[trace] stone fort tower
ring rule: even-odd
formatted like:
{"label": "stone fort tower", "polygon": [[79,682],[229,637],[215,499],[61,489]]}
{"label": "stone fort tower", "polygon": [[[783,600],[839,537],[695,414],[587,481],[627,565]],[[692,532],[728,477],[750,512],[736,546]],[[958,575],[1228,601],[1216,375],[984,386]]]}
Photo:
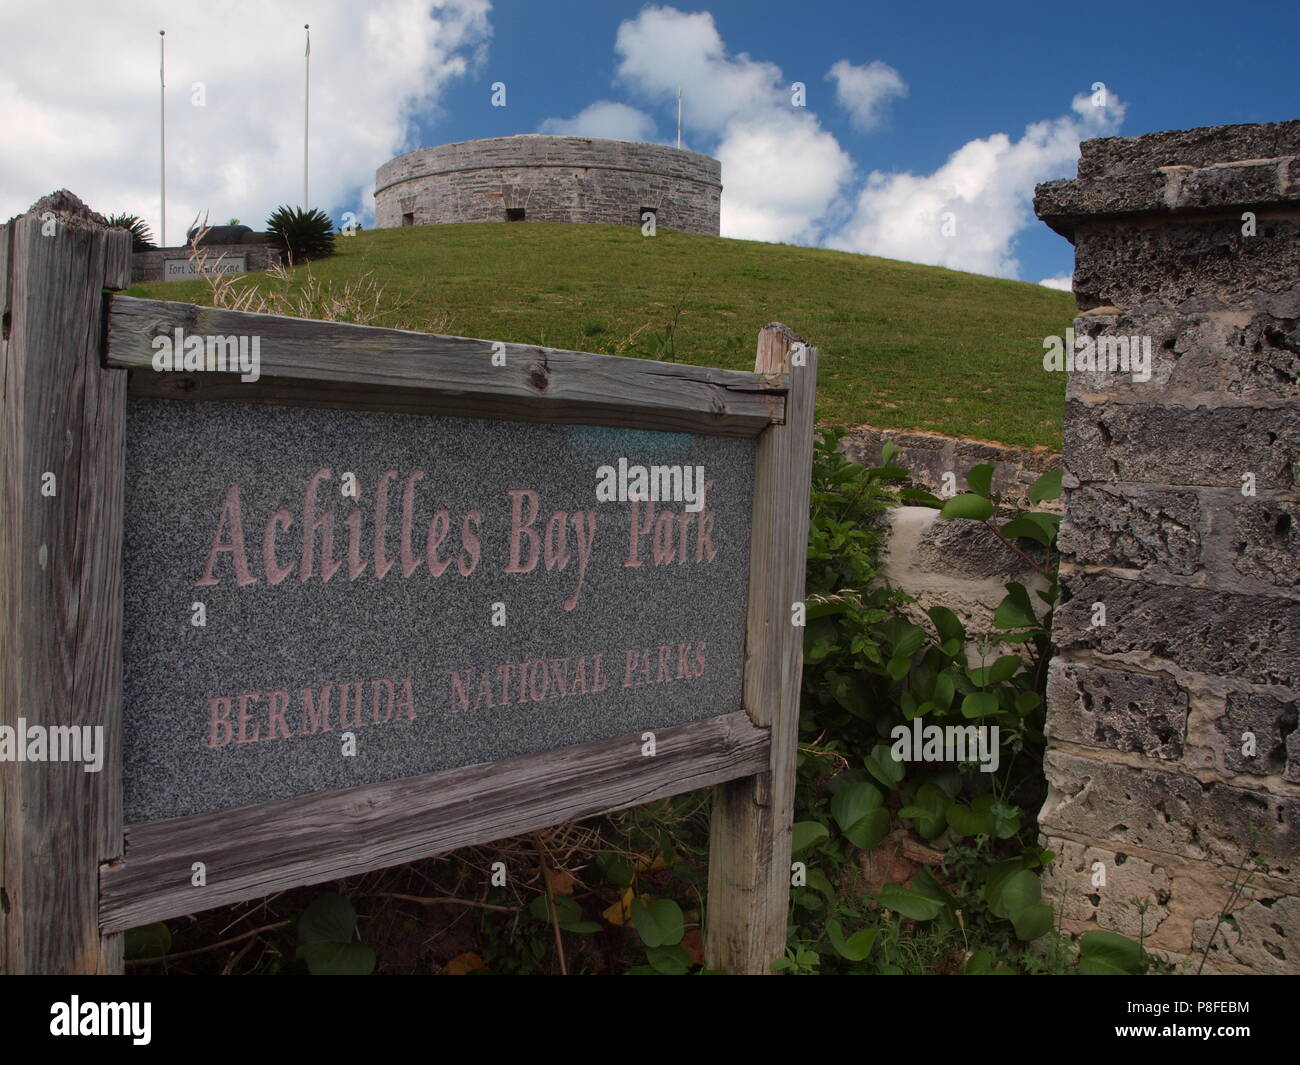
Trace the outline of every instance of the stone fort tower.
{"label": "stone fort tower", "polygon": [[673,230],[718,236],[722,165],[710,156],[654,144],[594,138],[526,134],[453,143],[406,153],[380,166],[376,176],[376,226],[380,228],[446,223],[513,220],[641,225],[646,209],[656,214],[656,224]]}

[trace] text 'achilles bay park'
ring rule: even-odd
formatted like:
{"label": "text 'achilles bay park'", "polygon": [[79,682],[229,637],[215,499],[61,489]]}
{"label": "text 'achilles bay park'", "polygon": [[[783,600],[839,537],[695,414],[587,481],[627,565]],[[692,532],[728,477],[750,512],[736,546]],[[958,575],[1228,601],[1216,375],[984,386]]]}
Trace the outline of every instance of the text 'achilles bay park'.
{"label": "text 'achilles bay park'", "polygon": [[[196,588],[276,586],[284,583],[470,579],[483,564],[505,574],[551,576],[565,613],[579,609],[587,572],[603,530],[625,568],[714,564],[720,552],[714,541],[715,513],[708,508],[704,466],[631,465],[622,457],[596,469],[595,508],[552,510],[546,518],[540,493],[530,488],[507,489],[509,520],[502,557],[484,559],[483,508],[447,506],[436,496],[437,473],[388,469],[379,474],[370,502],[355,472],[319,468],[307,479],[297,511],[283,505],[268,515],[246,513],[237,481],[226,487]],[[688,639],[609,651],[566,648],[563,655],[451,669],[439,690],[427,691],[412,676],[310,681],[300,687],[208,697],[207,747],[278,741],[373,725],[415,721],[420,710],[478,710],[604,693],[612,682],[623,689],[702,678],[707,664],[705,639]],[[505,602],[494,603],[492,624],[504,627],[509,619]],[[351,502],[342,508],[328,503],[336,494]]]}

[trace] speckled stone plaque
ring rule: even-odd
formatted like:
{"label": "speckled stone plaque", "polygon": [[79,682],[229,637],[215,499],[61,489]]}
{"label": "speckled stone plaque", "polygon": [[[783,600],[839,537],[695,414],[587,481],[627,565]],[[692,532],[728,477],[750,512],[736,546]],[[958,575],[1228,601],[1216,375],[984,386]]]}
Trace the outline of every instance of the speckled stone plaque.
{"label": "speckled stone plaque", "polygon": [[[751,439],[308,408],[134,399],[128,402],[125,540],[124,755],[126,821],[141,823],[500,760],[739,711],[755,445]],[[680,490],[678,500],[636,500],[636,467],[680,471],[657,482]],[[690,498],[702,466],[705,495]]]}

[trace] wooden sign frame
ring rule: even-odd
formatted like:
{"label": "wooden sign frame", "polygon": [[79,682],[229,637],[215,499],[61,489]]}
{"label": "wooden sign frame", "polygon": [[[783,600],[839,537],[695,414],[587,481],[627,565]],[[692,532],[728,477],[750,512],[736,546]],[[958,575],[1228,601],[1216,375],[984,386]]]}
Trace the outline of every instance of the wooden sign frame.
{"label": "wooden sign frame", "polygon": [[[792,623],[792,605],[803,600],[817,353],[782,325],[762,330],[753,373],[224,310],[105,294],[129,280],[130,236],[98,224],[74,197],[66,196],[55,213],[37,209],[0,229],[3,514],[0,518],[0,612],[7,636],[0,652],[0,720],[103,727],[108,757],[101,773],[85,773],[79,764],[0,762],[1,972],[122,972],[122,933],[131,927],[479,844],[713,785],[705,964],[729,972],[762,973],[784,952],[803,630]],[[121,762],[125,413],[128,394],[623,427],[757,438],[741,712],[658,731],[655,758],[631,757],[628,737],[586,743],[526,757],[147,824],[123,824]],[[156,373],[150,340],[180,327],[189,335],[259,335],[262,377],[246,384],[233,375]],[[206,865],[207,886],[189,885],[194,861]],[[54,473],[58,492],[42,495],[42,477]]]}

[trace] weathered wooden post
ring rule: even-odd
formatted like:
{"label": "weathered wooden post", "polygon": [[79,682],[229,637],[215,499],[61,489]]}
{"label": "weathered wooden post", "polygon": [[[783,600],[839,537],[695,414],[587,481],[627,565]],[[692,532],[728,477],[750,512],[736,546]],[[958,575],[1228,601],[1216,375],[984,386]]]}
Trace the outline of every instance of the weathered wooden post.
{"label": "weathered wooden post", "polygon": [[774,323],[760,330],[755,369],[760,374],[789,374],[785,423],[765,430],[757,444],[742,703],[754,724],[769,731],[769,769],[765,773],[724,783],[715,788],[711,823],[707,963],[711,969],[754,974],[767,973],[784,951],[790,882],[791,835],[804,629],[793,624],[793,606],[804,597],[818,350],[808,347],[786,326]]}
{"label": "weathered wooden post", "polygon": [[129,277],[131,235],[110,227],[68,192],[57,192],[0,229],[0,298],[3,302],[3,389],[0,404],[0,611],[4,634],[0,654],[0,723],[21,734],[23,726],[91,728],[105,759],[97,773],[78,761],[0,759],[0,891],[0,972],[120,972],[122,965],[121,934],[101,935],[98,918],[98,864],[121,853],[120,681],[125,372],[101,367],[102,289],[126,287]]}

